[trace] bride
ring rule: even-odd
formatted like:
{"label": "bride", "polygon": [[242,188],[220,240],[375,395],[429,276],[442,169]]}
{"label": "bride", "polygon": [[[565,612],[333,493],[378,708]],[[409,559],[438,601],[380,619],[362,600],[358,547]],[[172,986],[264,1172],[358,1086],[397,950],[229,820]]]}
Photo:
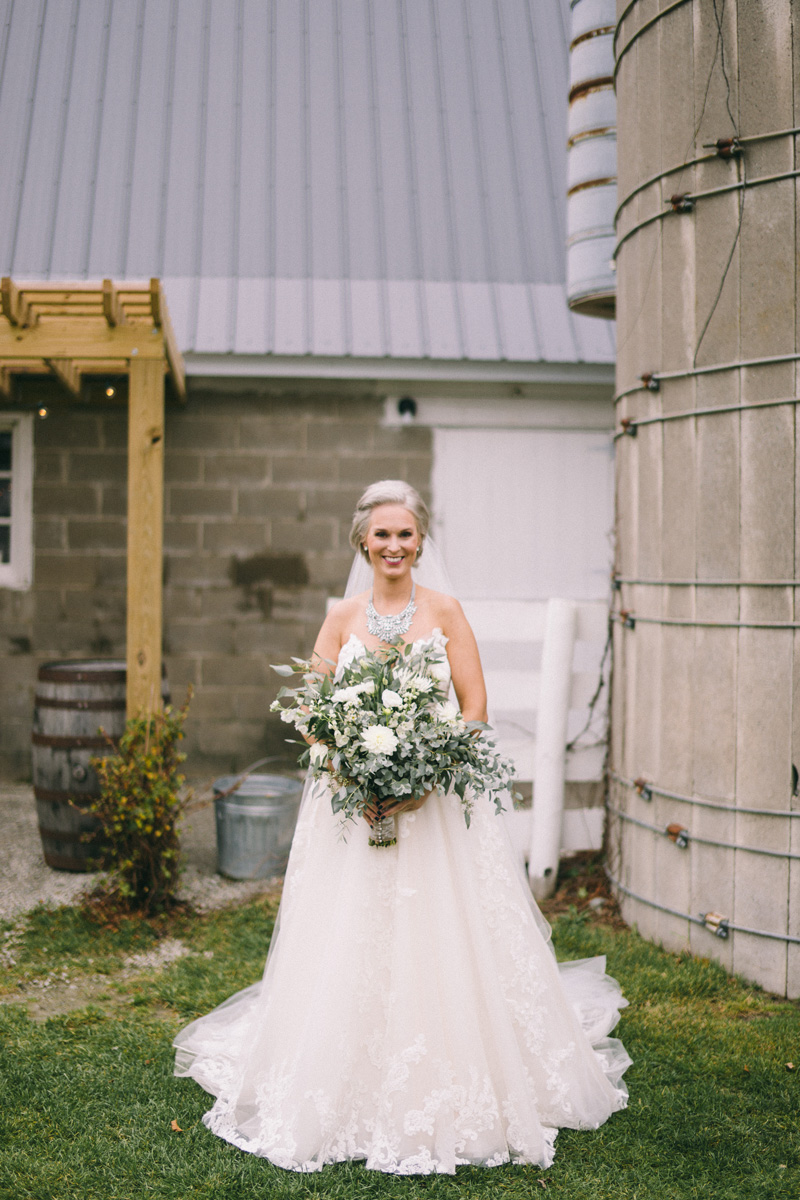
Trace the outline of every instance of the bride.
{"label": "bride", "polygon": [[[309,1172],[342,1160],[365,1160],[367,1168],[401,1174],[452,1173],[459,1164],[493,1166],[509,1162],[550,1166],[558,1127],[595,1129],[628,1101],[622,1074],[631,1062],[620,1042],[608,1036],[625,1002],[601,958],[558,966],[549,943],[549,928],[536,907],[490,799],[477,795],[469,829],[457,796],[430,793],[420,801],[396,803],[397,843],[390,848],[369,846],[371,812],[343,832],[326,785],[307,782],[286,875],[280,911],[263,978],[190,1025],[176,1037],[176,1074],[190,1076],[217,1099],[203,1121],[217,1135],[284,1168]],[[445,650],[453,687],[465,720],[486,720],[486,693],[475,639],[459,604],[451,596],[417,582],[415,565],[426,550],[429,512],[416,490],[399,480],[371,484],[357,505],[350,539],[357,554],[347,598],[333,607],[320,631],[314,654],[343,668],[352,658],[397,636],[403,642],[435,642]]]}

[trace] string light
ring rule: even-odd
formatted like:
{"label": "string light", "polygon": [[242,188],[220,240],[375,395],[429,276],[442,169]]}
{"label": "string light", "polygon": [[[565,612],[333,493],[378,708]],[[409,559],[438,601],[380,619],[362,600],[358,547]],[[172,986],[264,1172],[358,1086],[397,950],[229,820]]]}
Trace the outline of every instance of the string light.
{"label": "string light", "polygon": [[110,398],[114,396],[116,392],[116,388],[112,386],[108,386],[105,390],[106,396]]}

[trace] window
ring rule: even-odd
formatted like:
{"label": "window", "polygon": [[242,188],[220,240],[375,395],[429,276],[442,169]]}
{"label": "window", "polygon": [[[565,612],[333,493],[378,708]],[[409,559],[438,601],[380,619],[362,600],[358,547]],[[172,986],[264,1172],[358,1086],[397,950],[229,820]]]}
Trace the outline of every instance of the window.
{"label": "window", "polygon": [[32,575],[32,507],[33,419],[30,414],[0,414],[0,587],[23,589],[30,587]]}

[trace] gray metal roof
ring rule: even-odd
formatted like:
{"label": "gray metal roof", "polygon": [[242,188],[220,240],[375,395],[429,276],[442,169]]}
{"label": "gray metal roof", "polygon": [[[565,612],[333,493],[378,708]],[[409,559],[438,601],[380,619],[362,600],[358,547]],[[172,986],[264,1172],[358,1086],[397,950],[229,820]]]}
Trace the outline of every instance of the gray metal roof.
{"label": "gray metal roof", "polygon": [[565,300],[564,223],[568,0],[0,0],[0,270],[21,280],[162,277],[181,348],[198,354],[611,362],[614,342],[608,323],[570,315]]}

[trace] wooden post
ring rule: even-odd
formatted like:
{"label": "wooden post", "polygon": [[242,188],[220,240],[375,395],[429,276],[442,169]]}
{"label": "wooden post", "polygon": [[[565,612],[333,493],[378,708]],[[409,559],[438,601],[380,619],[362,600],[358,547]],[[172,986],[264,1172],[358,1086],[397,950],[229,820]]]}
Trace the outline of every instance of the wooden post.
{"label": "wooden post", "polygon": [[163,466],[164,434],[164,363],[162,359],[132,357],[130,361],[129,396],[127,568],[127,717],[159,710],[161,703],[162,626]]}

